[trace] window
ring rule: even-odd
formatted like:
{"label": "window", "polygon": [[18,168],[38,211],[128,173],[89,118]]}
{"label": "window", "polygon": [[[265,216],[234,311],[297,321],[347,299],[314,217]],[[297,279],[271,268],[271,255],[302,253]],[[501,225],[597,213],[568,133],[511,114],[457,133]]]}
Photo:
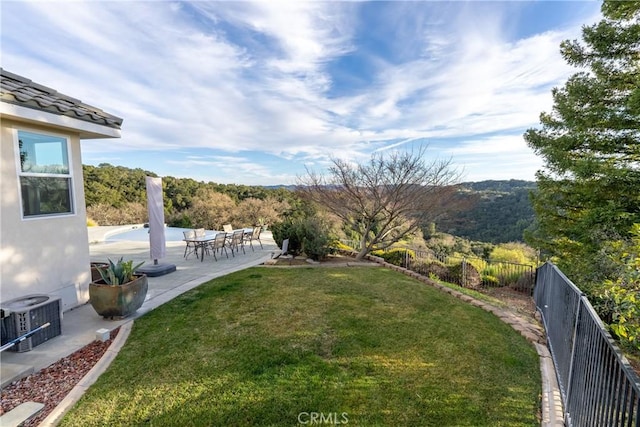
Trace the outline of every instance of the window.
{"label": "window", "polygon": [[30,217],[73,213],[72,180],[70,171],[68,139],[63,137],[22,131],[18,131],[19,165],[19,180],[22,199],[23,217]]}

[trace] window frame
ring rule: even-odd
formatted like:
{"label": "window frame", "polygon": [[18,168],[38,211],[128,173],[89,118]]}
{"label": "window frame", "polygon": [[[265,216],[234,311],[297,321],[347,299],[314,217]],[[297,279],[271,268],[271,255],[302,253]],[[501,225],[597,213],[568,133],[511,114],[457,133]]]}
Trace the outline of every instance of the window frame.
{"label": "window frame", "polygon": [[[73,160],[71,146],[71,135],[26,127],[14,128],[14,150],[16,167],[17,187],[19,198],[19,204],[20,214],[23,221],[59,218],[64,217],[75,216],[77,213],[76,192],[74,187],[75,179],[73,172]],[[68,173],[23,172],[20,156],[20,146],[19,142],[20,138],[20,132],[25,132],[45,136],[55,137],[64,140],[66,150]],[[69,183],[69,203],[70,211],[64,212],[27,215],[25,213],[22,189],[22,177],[26,177],[67,179]]]}

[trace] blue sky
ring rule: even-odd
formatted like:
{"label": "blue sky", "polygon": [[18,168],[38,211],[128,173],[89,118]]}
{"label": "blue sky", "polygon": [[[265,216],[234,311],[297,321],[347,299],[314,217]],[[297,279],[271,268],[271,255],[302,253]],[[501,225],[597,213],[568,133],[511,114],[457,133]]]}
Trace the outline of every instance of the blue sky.
{"label": "blue sky", "polygon": [[566,64],[558,52],[561,40],[581,38],[581,27],[600,20],[600,1],[432,2],[293,2],[271,1],[214,2],[126,1],[58,2],[1,1],[1,67],[123,118],[122,139],[82,141],[83,164],[107,163],[149,170],[162,176],[187,177],[205,181],[254,185],[292,184],[308,168],[322,173],[334,157],[365,163],[374,152],[409,149],[427,143],[429,159],[450,159],[466,181],[493,179],[532,179],[542,163],[523,142],[522,134],[527,128],[538,126],[540,112],[552,110],[551,88],[561,86],[575,70]]}

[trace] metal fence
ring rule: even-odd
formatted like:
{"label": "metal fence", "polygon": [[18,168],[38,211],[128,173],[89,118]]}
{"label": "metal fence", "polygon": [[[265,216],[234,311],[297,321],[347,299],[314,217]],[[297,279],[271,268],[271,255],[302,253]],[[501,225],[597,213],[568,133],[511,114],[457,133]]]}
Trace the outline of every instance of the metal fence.
{"label": "metal fence", "polygon": [[530,265],[472,257],[452,256],[438,256],[427,252],[415,251],[415,258],[407,257],[406,264],[407,268],[425,275],[435,275],[441,280],[469,288],[480,288],[503,287],[507,286],[518,291],[532,295],[535,283],[534,266]]}
{"label": "metal fence", "polygon": [[479,258],[447,255],[439,255],[432,252],[416,250],[405,248],[394,248],[386,252],[395,251],[398,255],[392,262],[423,275],[471,289],[482,289],[507,286],[512,289],[532,295],[535,283],[535,267],[531,265],[492,260]]}
{"label": "metal fence", "polygon": [[568,426],[615,426],[640,427],[640,380],[617,347],[604,325],[584,294],[553,264],[546,263],[538,268],[534,296],[536,305],[542,316],[548,339],[548,343],[554,362],[564,404],[565,422]]}

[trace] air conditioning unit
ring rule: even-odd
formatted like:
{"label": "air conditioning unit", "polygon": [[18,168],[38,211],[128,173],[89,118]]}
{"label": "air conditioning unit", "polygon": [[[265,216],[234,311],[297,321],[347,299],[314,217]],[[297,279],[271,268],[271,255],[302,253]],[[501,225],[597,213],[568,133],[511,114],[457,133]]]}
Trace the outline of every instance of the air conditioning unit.
{"label": "air conditioning unit", "polygon": [[62,334],[62,302],[60,297],[41,294],[33,294],[7,301],[0,304],[0,308],[8,315],[2,319],[2,325],[1,344],[3,345],[23,335],[48,322],[50,325],[13,346],[10,350],[18,352],[26,352],[54,337]]}

